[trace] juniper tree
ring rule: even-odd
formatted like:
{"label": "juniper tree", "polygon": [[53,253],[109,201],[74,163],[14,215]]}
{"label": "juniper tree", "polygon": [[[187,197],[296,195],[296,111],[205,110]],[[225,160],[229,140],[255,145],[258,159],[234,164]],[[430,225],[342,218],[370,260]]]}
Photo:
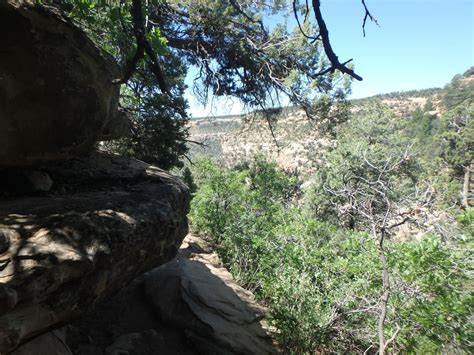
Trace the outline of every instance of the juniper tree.
{"label": "juniper tree", "polygon": [[[121,150],[167,167],[175,164],[184,153],[187,134],[185,124],[187,120],[186,103],[183,99],[184,79],[188,68],[194,67],[194,92],[204,103],[211,96],[235,96],[251,109],[267,110],[287,102],[285,96],[293,104],[303,107],[310,117],[333,120],[340,118],[331,107],[330,102],[341,102],[349,88],[347,78],[363,79],[348,65],[350,60],[341,63],[332,48],[327,27],[322,14],[320,1],[221,0],[217,1],[135,0],[127,1],[68,0],[62,1],[42,1],[52,4],[71,17],[103,48],[114,56],[123,68],[121,77],[115,79],[116,84],[125,84],[123,105],[128,107],[135,123],[134,138],[125,140]],[[265,18],[269,15],[274,15],[283,20],[271,29]],[[289,30],[285,19],[289,15],[295,17],[299,26]],[[160,144],[161,137],[169,135],[176,140],[177,144]],[[143,152],[144,147],[137,132],[143,132],[149,151]],[[374,19],[362,0],[365,11],[364,27],[367,19]],[[269,115],[262,115],[270,124]],[[150,111],[149,115],[143,115],[143,111]],[[168,121],[162,125],[156,121]],[[345,81],[341,73],[347,75]]]}

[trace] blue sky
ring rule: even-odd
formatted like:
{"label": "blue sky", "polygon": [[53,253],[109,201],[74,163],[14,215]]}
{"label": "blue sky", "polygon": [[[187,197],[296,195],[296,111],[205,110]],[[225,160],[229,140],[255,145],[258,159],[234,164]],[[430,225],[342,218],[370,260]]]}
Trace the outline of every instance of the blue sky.
{"label": "blue sky", "polygon": [[[332,45],[341,62],[353,58],[356,72],[365,79],[361,82],[354,81],[352,87],[352,98],[359,98],[388,92],[444,86],[456,74],[464,71],[474,64],[474,27],[473,23],[474,9],[472,0],[366,0],[366,3],[380,26],[367,22],[365,38],[361,28],[364,12],[360,0],[323,0],[321,8],[328,27]],[[214,104],[205,108],[198,104],[189,90],[187,95],[191,107],[189,111],[193,116],[202,116],[235,113],[240,113],[242,109],[238,101],[226,100],[215,100]],[[269,25],[280,20],[279,18],[270,18],[265,20]]]}

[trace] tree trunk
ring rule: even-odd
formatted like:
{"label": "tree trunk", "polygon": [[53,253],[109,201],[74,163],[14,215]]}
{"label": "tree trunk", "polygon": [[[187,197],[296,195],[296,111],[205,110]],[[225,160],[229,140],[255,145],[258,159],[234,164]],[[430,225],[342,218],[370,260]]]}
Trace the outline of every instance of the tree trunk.
{"label": "tree trunk", "polygon": [[470,180],[470,165],[466,165],[464,168],[464,177],[462,195],[462,199],[461,203],[463,208],[468,208],[469,206],[469,200]]}
{"label": "tree trunk", "polygon": [[[382,266],[382,271],[383,291],[380,300],[380,312],[378,326],[379,348],[379,355],[384,355],[386,346],[387,344],[385,340],[385,334],[384,332],[388,301],[390,296],[390,281],[389,277],[387,260],[385,255],[384,246],[384,232],[382,231],[379,238],[379,243],[378,247],[379,251],[379,256]],[[377,236],[376,231],[373,227],[373,233],[376,238]]]}

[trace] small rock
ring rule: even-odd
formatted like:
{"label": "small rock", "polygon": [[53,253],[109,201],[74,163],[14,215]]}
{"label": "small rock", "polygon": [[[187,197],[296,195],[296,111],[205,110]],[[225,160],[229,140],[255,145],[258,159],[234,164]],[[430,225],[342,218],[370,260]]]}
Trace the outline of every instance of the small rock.
{"label": "small rock", "polygon": [[47,172],[27,169],[14,169],[4,169],[0,171],[0,191],[4,194],[21,195],[42,192],[47,192],[51,189],[53,182]]}

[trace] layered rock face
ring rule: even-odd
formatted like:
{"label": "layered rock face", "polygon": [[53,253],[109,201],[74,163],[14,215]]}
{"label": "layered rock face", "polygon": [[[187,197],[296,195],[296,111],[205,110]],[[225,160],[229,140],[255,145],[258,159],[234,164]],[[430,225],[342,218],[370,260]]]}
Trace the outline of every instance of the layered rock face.
{"label": "layered rock face", "polygon": [[53,9],[45,6],[35,5],[33,1],[1,0],[0,6],[0,166],[22,166],[69,158],[90,151],[93,145],[103,134],[110,138],[116,138],[113,127],[123,127],[126,117],[118,112],[119,86],[112,83],[113,79],[120,77],[120,71],[113,59],[98,49],[85,33],[73,25]]}
{"label": "layered rock face", "polygon": [[48,173],[58,187],[52,190],[53,196],[23,197],[0,201],[0,353],[6,352],[40,333],[66,323],[79,316],[108,296],[120,289],[138,275],[173,258],[187,232],[187,215],[189,204],[188,189],[180,180],[159,169],[140,162],[113,155],[95,154],[89,157],[44,167],[43,171]]}
{"label": "layered rock face", "polygon": [[252,162],[256,156],[262,155],[277,163],[283,169],[297,172],[304,176],[310,176],[316,171],[325,153],[335,145],[334,137],[324,131],[319,122],[310,120],[302,109],[288,108],[279,113],[274,123],[272,123],[273,133],[269,128],[265,119],[251,114],[247,115],[234,116],[230,118],[224,117],[194,119],[189,122],[189,130],[192,140],[206,142],[206,147],[189,145],[191,155],[208,154],[222,158],[231,166],[244,162]]}

